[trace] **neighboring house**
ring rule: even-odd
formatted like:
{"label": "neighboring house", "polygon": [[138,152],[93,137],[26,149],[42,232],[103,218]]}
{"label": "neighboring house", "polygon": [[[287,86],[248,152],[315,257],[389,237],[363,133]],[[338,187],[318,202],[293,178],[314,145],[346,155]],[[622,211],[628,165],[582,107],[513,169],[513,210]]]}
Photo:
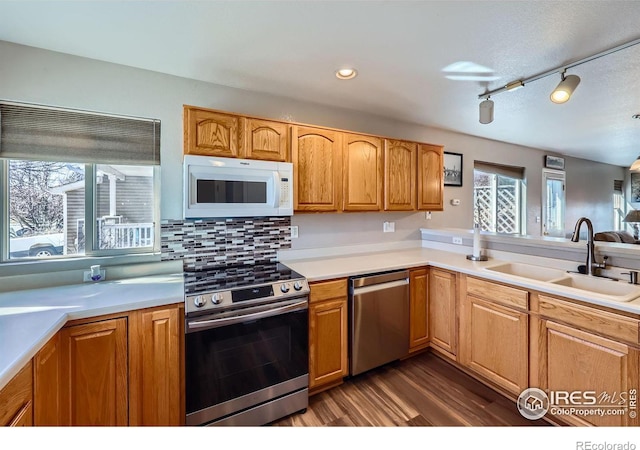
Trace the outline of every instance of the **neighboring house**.
{"label": "neighboring house", "polygon": [[[106,165],[100,165],[97,171],[96,196],[96,208],[98,241],[100,250],[109,249],[143,247],[152,246],[154,237],[153,210],[153,178],[149,167],[120,166],[116,168]],[[65,254],[85,253],[85,184],[83,180],[51,189],[51,193],[63,195],[65,221]]]}

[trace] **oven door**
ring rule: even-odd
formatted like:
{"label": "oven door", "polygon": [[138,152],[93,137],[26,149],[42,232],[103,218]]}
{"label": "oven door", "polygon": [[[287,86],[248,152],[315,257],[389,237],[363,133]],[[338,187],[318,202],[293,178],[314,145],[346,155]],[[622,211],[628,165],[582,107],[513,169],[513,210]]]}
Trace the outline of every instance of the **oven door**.
{"label": "oven door", "polygon": [[186,425],[202,425],[308,387],[308,303],[306,297],[287,301],[275,306],[247,308],[250,312],[244,316],[233,315],[221,318],[201,317],[186,320],[185,355]]}

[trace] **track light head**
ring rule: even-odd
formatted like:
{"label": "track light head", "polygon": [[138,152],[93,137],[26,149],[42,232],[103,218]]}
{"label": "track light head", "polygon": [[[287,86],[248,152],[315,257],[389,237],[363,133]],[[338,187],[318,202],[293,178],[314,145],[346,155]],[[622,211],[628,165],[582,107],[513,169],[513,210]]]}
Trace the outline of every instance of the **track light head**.
{"label": "track light head", "polygon": [[561,104],[567,102],[570,98],[575,89],[580,82],[580,78],[575,75],[569,75],[565,77],[563,70],[562,75],[562,79],[561,81],[551,94],[550,97],[551,101],[557,104]]}
{"label": "track light head", "polygon": [[482,124],[488,124],[492,122],[494,117],[494,102],[488,97],[479,104],[479,122]]}

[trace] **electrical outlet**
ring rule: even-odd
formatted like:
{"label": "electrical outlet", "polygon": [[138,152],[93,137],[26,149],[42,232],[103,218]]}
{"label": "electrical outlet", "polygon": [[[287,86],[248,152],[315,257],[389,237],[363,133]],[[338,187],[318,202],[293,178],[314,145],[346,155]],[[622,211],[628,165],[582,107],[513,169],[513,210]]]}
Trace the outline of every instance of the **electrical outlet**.
{"label": "electrical outlet", "polygon": [[291,226],[291,238],[294,239],[298,238],[299,234],[298,226]]}
{"label": "electrical outlet", "polygon": [[427,211],[425,214],[425,219],[427,220],[431,220],[432,216],[430,211]]}
{"label": "electrical outlet", "polygon": [[452,240],[453,244],[462,245],[463,243],[463,241],[461,237],[453,237]]}
{"label": "electrical outlet", "polygon": [[395,232],[395,222],[384,222],[383,225],[383,232]]}

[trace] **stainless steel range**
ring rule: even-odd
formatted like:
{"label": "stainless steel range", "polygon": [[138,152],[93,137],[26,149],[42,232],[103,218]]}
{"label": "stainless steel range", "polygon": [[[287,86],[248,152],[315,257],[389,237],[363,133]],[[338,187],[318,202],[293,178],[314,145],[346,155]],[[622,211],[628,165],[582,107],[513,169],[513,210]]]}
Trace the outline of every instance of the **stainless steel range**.
{"label": "stainless steel range", "polygon": [[216,270],[185,273],[185,334],[186,425],[262,425],[298,411],[305,410],[308,404],[308,283],[304,277],[280,263],[232,267]]}

